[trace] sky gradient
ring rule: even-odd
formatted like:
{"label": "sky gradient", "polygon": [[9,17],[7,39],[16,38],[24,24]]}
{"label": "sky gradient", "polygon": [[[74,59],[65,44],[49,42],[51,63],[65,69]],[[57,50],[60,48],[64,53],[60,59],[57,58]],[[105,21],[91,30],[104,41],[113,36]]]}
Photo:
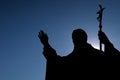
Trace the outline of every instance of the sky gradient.
{"label": "sky gradient", "polygon": [[81,29],[85,30],[88,35],[88,42],[96,48],[99,48],[99,43],[98,36],[97,36],[99,28],[98,26],[99,24],[96,18],[97,18],[98,15],[96,14],[99,9],[98,5],[101,4],[106,8],[104,12],[103,19],[103,30],[106,34],[110,40],[119,51],[120,49],[120,36],[119,38],[120,30],[120,8],[120,4],[119,6],[120,0],[0,0],[0,53],[0,80],[45,80],[46,60],[42,53],[43,49],[43,45],[41,44],[39,40],[38,35],[39,30],[43,30],[47,33],[49,37],[49,41],[51,45],[56,51],[59,55],[64,56],[69,54],[73,49],[73,45],[71,35],[73,30],[79,28],[83,28]]}

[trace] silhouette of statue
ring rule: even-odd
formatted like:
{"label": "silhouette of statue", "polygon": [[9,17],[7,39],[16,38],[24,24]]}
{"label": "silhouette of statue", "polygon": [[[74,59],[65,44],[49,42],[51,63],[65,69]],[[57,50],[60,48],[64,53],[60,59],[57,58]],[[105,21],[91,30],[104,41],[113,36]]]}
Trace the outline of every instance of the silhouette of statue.
{"label": "silhouette of statue", "polygon": [[[113,55],[115,54],[118,55],[119,51],[115,49],[104,33],[105,32],[100,32],[99,31],[98,36],[101,41],[105,46],[105,52],[99,51],[101,50],[96,49],[90,45],[87,41],[87,35],[85,31],[81,29],[74,29],[72,33],[72,38],[74,46],[74,48],[72,52],[66,56],[61,56],[57,55],[56,51],[50,46],[48,39],[48,35],[41,30],[38,36],[40,40],[44,47],[43,49],[43,53],[46,59],[47,59],[46,72],[46,80],[66,80],[70,78],[70,79],[79,80],[85,78],[83,79],[87,79],[88,77],[92,79],[96,79],[95,78],[94,76],[99,77],[101,76],[100,73],[103,72],[106,63],[108,60],[111,64],[111,59],[107,60],[108,58],[108,56],[106,60],[106,56]],[[103,70],[101,70],[102,68]]]}

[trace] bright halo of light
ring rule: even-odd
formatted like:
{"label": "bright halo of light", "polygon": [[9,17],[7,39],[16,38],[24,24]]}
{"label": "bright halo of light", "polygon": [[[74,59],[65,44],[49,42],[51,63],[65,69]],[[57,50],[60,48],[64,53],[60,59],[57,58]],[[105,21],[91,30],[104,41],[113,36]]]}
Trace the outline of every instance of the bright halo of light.
{"label": "bright halo of light", "polygon": [[99,40],[98,42],[96,38],[93,39],[92,40],[91,38],[90,43],[94,48],[99,49],[100,49],[99,46]]}
{"label": "bright halo of light", "polygon": [[95,43],[92,44],[92,45],[94,48],[99,49],[99,44]]}

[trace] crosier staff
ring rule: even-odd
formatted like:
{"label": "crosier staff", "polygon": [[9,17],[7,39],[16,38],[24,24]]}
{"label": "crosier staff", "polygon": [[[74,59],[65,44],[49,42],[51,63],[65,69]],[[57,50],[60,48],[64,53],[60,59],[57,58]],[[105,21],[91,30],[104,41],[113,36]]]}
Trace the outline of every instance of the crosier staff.
{"label": "crosier staff", "polygon": [[[101,6],[103,5],[99,5],[100,10],[96,13],[100,16],[97,17],[97,19],[99,22],[99,28],[100,30],[98,31],[102,31],[102,22],[103,10],[106,9]],[[100,51],[102,51],[102,44],[100,40]]]}

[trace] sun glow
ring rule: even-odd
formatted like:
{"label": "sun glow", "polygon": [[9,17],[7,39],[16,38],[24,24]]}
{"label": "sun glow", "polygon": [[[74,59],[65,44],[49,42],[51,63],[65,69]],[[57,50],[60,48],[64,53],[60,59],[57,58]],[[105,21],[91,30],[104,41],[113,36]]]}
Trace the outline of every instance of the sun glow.
{"label": "sun glow", "polygon": [[94,48],[99,49],[99,45],[95,43],[93,44],[92,44]]}
{"label": "sun glow", "polygon": [[94,48],[99,49],[100,49],[99,46],[99,41],[95,40],[97,39],[92,39],[90,42],[90,43]]}

